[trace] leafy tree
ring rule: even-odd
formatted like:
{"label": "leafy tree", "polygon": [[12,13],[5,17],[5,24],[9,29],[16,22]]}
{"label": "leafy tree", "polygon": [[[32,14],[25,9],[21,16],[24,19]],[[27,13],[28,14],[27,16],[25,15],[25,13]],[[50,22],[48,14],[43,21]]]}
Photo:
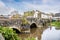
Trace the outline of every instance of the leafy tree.
{"label": "leafy tree", "polygon": [[34,10],[32,11],[30,11],[24,12],[24,17],[31,16],[33,16],[35,12]]}
{"label": "leafy tree", "polygon": [[20,18],[21,15],[20,15],[16,13],[16,14],[13,15],[12,18],[16,18],[14,19]]}
{"label": "leafy tree", "polygon": [[24,25],[28,24],[28,23],[27,19],[23,17],[22,19],[21,17],[22,23],[22,24],[26,24]]}

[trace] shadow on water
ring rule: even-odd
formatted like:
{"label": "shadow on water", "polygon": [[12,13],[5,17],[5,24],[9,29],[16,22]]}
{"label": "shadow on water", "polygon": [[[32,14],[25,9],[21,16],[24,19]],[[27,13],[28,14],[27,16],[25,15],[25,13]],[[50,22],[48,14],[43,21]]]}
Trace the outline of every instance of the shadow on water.
{"label": "shadow on water", "polygon": [[[32,28],[30,29],[30,33],[29,34],[27,33],[20,33],[19,36],[20,37],[24,40],[25,38],[32,37],[37,38],[39,40],[60,40],[60,35],[59,37],[60,33],[60,29],[56,29],[55,27],[50,27],[52,28],[48,27],[50,28],[39,27],[41,28]],[[53,35],[53,36],[52,37],[52,35]]]}
{"label": "shadow on water", "polygon": [[[46,29],[42,27],[40,28],[36,28],[38,27],[34,24],[33,24],[29,27],[32,27],[30,29],[30,33],[29,34],[25,33],[20,33],[19,36],[20,37],[23,39],[30,37],[31,39],[31,37],[38,38],[38,40],[41,40],[41,36],[43,32],[43,31]],[[34,26],[35,26],[35,27],[34,28]]]}
{"label": "shadow on water", "polygon": [[32,33],[32,34],[36,32],[37,28],[32,28],[31,30],[30,28],[30,33]]}
{"label": "shadow on water", "polygon": [[42,28],[32,28],[30,31],[30,37],[33,37],[39,39],[37,40],[41,40],[41,36],[42,34],[45,29],[46,28],[40,27]]}
{"label": "shadow on water", "polygon": [[55,28],[56,30],[60,30],[60,28]]}

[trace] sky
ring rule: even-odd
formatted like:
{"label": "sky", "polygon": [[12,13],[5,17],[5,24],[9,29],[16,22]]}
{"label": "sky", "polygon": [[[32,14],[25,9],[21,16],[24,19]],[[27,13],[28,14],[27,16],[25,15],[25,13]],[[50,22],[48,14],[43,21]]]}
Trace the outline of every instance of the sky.
{"label": "sky", "polygon": [[55,13],[60,12],[60,0],[0,0],[0,14],[9,14],[13,11],[17,11],[21,14],[23,14],[23,12],[33,10],[39,10],[46,13],[51,13],[49,12]]}

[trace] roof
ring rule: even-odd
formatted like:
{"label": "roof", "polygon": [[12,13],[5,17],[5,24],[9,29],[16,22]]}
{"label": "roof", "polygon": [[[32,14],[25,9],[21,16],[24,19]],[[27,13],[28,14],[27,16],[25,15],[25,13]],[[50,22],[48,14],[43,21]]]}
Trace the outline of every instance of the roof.
{"label": "roof", "polygon": [[56,13],[55,16],[56,17],[60,17],[60,13]]}

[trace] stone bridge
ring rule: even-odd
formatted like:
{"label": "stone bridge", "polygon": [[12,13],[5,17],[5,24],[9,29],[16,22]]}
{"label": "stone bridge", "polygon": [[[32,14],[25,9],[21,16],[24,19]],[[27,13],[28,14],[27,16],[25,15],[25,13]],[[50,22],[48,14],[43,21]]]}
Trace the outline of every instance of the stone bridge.
{"label": "stone bridge", "polygon": [[29,17],[27,20],[30,25],[30,27],[34,28],[35,27],[42,27],[42,24],[43,20],[42,23],[40,19],[32,18],[30,19]]}
{"label": "stone bridge", "polygon": [[33,27],[37,28],[35,27],[40,27],[42,26],[37,23],[39,22],[31,21],[33,22],[28,21],[29,25],[30,23],[30,28],[35,28]]}
{"label": "stone bridge", "polygon": [[[0,26],[5,26],[3,27],[8,26],[13,29],[17,31],[17,30],[21,32],[21,30],[25,28],[23,28],[22,29],[21,22],[22,23],[20,19],[0,19]],[[41,21],[38,19],[27,19],[28,23],[30,24],[29,27],[32,28],[42,27],[40,24],[42,23],[38,21]],[[24,27],[26,27],[25,25]]]}
{"label": "stone bridge", "polygon": [[8,27],[11,28],[17,32],[15,33],[20,33],[21,31],[20,25],[19,27],[15,25]]}
{"label": "stone bridge", "polygon": [[17,33],[22,31],[20,30],[22,29],[21,26],[21,20],[19,19],[0,19],[0,26],[12,28],[14,31],[15,29]]}

